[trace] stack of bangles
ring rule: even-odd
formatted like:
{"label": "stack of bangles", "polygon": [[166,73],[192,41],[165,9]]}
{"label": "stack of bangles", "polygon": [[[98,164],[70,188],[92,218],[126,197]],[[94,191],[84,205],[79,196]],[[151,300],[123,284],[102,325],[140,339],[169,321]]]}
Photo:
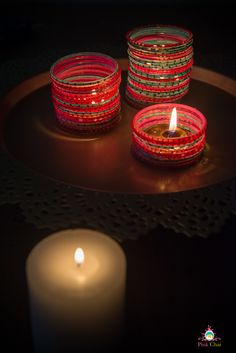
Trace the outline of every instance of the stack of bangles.
{"label": "stack of bangles", "polygon": [[128,44],[129,67],[126,94],[126,98],[130,104],[136,107],[143,107],[157,103],[173,102],[181,98],[188,92],[190,79],[191,70],[193,63],[193,36],[190,31],[180,27],[164,25],[156,25],[154,26],[147,26],[134,29],[128,32],[126,36]]}
{"label": "stack of bangles", "polygon": [[[132,121],[132,151],[136,157],[142,161],[147,162],[153,165],[164,166],[183,166],[191,164],[199,160],[204,149],[205,144],[207,121],[203,114],[197,110],[189,106],[180,104],[157,104],[140,110],[135,116]],[[174,107],[177,109],[178,117],[178,126],[174,132],[169,130],[169,126],[171,111]]]}
{"label": "stack of bangles", "polygon": [[94,133],[106,131],[113,127],[120,119],[120,97],[119,88],[121,80],[121,73],[117,62],[112,58],[104,54],[87,52],[70,55],[62,58],[55,63],[51,68],[50,72],[51,80],[52,98],[56,115],[59,125],[63,128],[82,133]]}

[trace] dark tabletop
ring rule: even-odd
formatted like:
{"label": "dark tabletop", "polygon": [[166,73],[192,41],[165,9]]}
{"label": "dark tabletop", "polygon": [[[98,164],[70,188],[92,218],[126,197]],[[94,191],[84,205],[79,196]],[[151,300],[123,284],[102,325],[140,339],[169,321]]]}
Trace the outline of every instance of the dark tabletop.
{"label": "dark tabletop", "polygon": [[[127,257],[128,266],[125,341],[123,346],[135,352],[141,345],[145,352],[172,352],[178,348],[189,352],[198,351],[197,339],[209,323],[222,339],[222,352],[230,352],[229,347],[234,345],[234,310],[235,249],[236,219],[232,215],[217,234],[213,234],[205,240],[200,237],[190,238],[159,227],[135,241],[129,240],[121,243]],[[194,37],[195,64],[219,72],[236,79],[235,21],[233,8],[228,2],[202,4],[195,1],[190,7],[186,2],[170,1],[165,5],[148,2],[138,3],[134,1],[124,4],[98,3],[80,4],[76,2],[65,5],[55,1],[51,4],[34,4],[32,0],[28,5],[20,3],[6,7],[0,13],[0,46],[1,50],[0,67],[0,91],[2,95],[21,81],[37,73],[47,70],[53,61],[66,54],[81,51],[94,51],[103,52],[115,57],[127,57],[125,33],[130,29],[139,25],[161,23],[181,25],[192,30]],[[25,270],[25,260],[33,246],[44,237],[51,233],[49,229],[38,230],[31,224],[26,223],[18,206],[7,205],[0,208],[1,214],[1,325],[2,345],[6,343],[7,347],[5,351],[23,351],[27,353],[32,351]]]}

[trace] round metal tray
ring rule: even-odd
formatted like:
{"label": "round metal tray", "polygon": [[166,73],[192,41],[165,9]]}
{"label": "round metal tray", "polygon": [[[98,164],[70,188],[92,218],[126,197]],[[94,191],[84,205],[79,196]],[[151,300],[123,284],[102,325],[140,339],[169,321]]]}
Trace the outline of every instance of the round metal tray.
{"label": "round metal tray", "polygon": [[130,152],[130,140],[131,134],[130,121],[137,111],[126,103],[124,98],[127,70],[127,59],[119,59],[119,63],[122,69],[122,83],[121,87],[122,101],[122,118],[118,126],[108,133],[95,137],[80,137],[74,134],[61,131],[56,123],[50,95],[49,76],[48,72],[40,74],[20,84],[5,97],[1,103],[0,109],[1,121],[0,132],[1,130],[0,142],[16,159],[34,170],[53,179],[79,187],[99,191],[144,194],[152,194],[176,192],[199,188],[222,182],[230,179],[236,175],[236,163],[234,155],[236,148],[236,81],[211,71],[198,67],[193,67],[192,77],[189,94],[177,102],[197,107],[208,119],[207,138],[207,147],[203,157],[200,162],[190,167],[180,168],[175,169],[151,167],[136,160]]}

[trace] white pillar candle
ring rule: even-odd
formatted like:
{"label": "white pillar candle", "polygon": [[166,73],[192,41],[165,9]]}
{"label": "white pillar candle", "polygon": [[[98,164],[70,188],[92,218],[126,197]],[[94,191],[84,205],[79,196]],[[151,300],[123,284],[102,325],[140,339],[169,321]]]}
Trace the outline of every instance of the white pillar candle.
{"label": "white pillar candle", "polygon": [[116,241],[101,233],[85,229],[67,230],[56,233],[44,239],[34,247],[27,260],[26,268],[27,280],[29,290],[31,314],[33,339],[36,351],[46,353],[60,352],[67,353],[77,351],[88,351],[114,343],[121,332],[123,316],[126,275],[126,259],[123,251]]}

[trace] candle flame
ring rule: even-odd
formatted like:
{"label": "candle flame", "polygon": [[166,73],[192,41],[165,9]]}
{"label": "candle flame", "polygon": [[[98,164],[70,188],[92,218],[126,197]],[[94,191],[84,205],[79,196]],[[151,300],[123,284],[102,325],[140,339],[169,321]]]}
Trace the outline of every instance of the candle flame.
{"label": "candle flame", "polygon": [[82,248],[77,248],[74,254],[74,259],[77,265],[81,265],[84,261],[85,257],[84,252]]}
{"label": "candle flame", "polygon": [[176,131],[177,125],[177,111],[175,107],[174,107],[172,111],[171,116],[169,127],[169,131],[174,132]]}

